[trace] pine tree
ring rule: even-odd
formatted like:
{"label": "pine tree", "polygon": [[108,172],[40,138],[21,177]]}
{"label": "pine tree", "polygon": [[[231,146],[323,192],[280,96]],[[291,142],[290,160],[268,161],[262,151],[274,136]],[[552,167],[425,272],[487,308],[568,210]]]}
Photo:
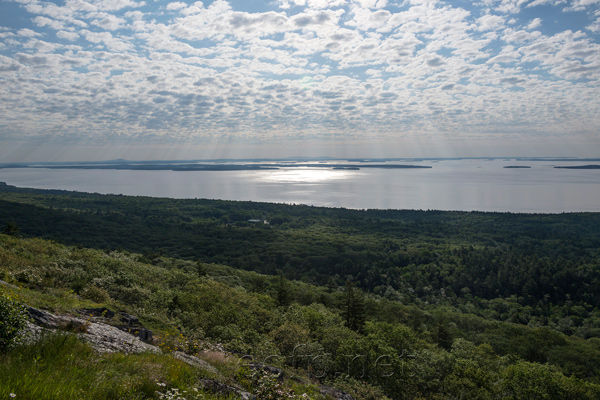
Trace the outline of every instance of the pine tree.
{"label": "pine tree", "polygon": [[290,302],[290,298],[289,287],[287,280],[284,275],[280,273],[278,277],[277,296],[277,300],[278,306],[283,307],[288,306]]}
{"label": "pine tree", "polygon": [[204,263],[203,263],[200,261],[198,261],[196,266],[197,276],[201,278],[207,275],[206,269]]}
{"label": "pine tree", "polygon": [[346,295],[343,310],[343,315],[346,321],[346,326],[349,328],[358,332],[362,331],[365,321],[365,306],[362,292],[355,288],[352,283],[348,281],[346,284]]}
{"label": "pine tree", "polygon": [[6,235],[17,236],[18,236],[19,230],[18,226],[13,222],[9,222],[6,226],[2,233]]}
{"label": "pine tree", "polygon": [[452,346],[453,340],[452,335],[444,322],[439,322],[437,328],[436,336],[436,340],[439,346],[447,350],[449,350]]}

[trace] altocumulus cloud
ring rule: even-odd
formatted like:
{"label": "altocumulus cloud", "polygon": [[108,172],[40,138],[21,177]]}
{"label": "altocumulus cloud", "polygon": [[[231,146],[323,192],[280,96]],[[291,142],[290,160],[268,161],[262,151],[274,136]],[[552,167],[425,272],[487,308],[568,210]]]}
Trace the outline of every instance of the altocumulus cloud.
{"label": "altocumulus cloud", "polygon": [[530,137],[596,139],[600,123],[600,43],[600,1],[514,0],[486,0],[459,3],[439,0],[280,0],[269,2],[222,1],[173,2],[120,0],[70,0],[54,2],[35,0],[1,1],[2,24],[0,28],[0,142],[116,143],[134,139],[163,142],[208,141],[294,141],[308,139],[401,141],[405,137],[483,138]]}

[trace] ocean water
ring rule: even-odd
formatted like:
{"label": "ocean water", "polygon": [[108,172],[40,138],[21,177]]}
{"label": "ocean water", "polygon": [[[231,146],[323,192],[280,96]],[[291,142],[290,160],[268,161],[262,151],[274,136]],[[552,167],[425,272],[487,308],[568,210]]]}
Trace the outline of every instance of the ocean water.
{"label": "ocean water", "polygon": [[[32,168],[0,169],[0,180],[15,186],[48,189],[60,189],[90,192],[177,198],[199,198],[233,200],[242,200],[363,209],[422,209],[535,213],[551,213],[593,211],[600,212],[600,170],[556,169],[557,165],[582,165],[582,162],[569,162],[489,160],[466,160],[453,160],[410,162],[405,164],[432,166],[426,169],[390,169],[362,168],[358,170],[330,169],[315,167],[297,167],[272,170],[213,171],[178,171],[158,170],[154,171]],[[503,167],[519,165],[532,167],[513,169]]]}

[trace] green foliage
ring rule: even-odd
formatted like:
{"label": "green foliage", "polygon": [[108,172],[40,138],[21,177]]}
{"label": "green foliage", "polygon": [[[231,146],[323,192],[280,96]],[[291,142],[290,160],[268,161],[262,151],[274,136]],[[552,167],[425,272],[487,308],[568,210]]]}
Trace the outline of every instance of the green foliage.
{"label": "green foliage", "polygon": [[20,229],[18,227],[14,222],[8,222],[2,233],[6,235],[15,236],[17,236],[19,232]]}
{"label": "green foliage", "polygon": [[342,304],[343,315],[346,322],[346,326],[351,329],[357,331],[362,331],[365,321],[365,307],[364,300],[362,296],[362,293],[354,288],[351,282],[346,283],[345,297],[343,305]]}
{"label": "green foliage", "polygon": [[286,322],[270,332],[270,336],[282,355],[287,356],[293,356],[297,348],[305,344],[309,341],[309,331],[297,324],[292,322]]}
{"label": "green foliage", "polygon": [[[318,293],[257,280],[249,287],[253,291],[270,294],[282,306],[294,301],[306,305],[317,301],[332,307],[336,291],[349,279],[364,292],[402,303],[447,305],[491,319],[535,326],[548,326],[566,334],[585,338],[600,337],[600,269],[598,264],[600,243],[600,213],[581,213],[550,215],[525,215],[498,213],[332,209],[278,204],[202,200],[162,199],[26,189],[3,184],[0,188],[0,224],[17,223],[23,235],[43,237],[71,244],[111,250],[122,249],[144,254],[137,260],[158,266],[165,256],[190,259],[200,263],[195,266],[189,265],[201,279],[213,263],[224,263],[237,268],[272,274],[281,271],[286,278],[328,286],[328,293]],[[113,295],[134,301],[145,294],[133,285]],[[247,224],[247,219],[262,215],[271,221],[270,225]],[[75,293],[83,291],[84,277],[77,277],[70,284]],[[21,279],[36,279],[22,270]]]}
{"label": "green foliage", "polygon": [[[326,209],[312,207],[197,200],[177,200],[33,191],[7,188],[0,192],[0,224],[15,220],[26,236],[38,235],[73,244],[81,243],[104,251],[64,246],[36,239],[23,240],[0,234],[0,277],[23,286],[22,297],[45,308],[70,311],[85,304],[99,303],[134,313],[153,329],[175,332],[169,347],[198,353],[203,345],[188,345],[192,337],[221,342],[227,349],[252,354],[258,359],[295,367],[345,388],[357,398],[555,398],[599,399],[600,367],[600,267],[600,218],[599,214],[529,215]],[[242,222],[257,215],[265,216],[272,225],[259,226]]]}
{"label": "green foliage", "polygon": [[46,336],[39,342],[14,348],[0,358],[0,363],[3,367],[0,376],[0,398],[8,399],[11,393],[15,394],[17,399],[53,400],[58,399],[118,399],[133,400],[154,398],[156,392],[173,388],[191,391],[197,384],[198,379],[203,377],[198,370],[165,355],[139,354],[135,355],[113,354],[100,354],[94,351],[71,335],[62,333]]}
{"label": "green foliage", "polygon": [[15,344],[19,342],[19,336],[26,325],[29,318],[26,307],[6,294],[0,293],[0,353],[5,351]]}

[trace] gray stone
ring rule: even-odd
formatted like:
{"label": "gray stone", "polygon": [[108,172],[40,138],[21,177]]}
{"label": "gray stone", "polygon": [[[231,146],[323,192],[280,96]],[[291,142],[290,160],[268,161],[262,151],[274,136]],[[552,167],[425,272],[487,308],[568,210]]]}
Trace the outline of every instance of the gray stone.
{"label": "gray stone", "polygon": [[160,349],[157,347],[142,341],[137,337],[112,326],[106,324],[93,322],[88,325],[86,333],[79,334],[81,338],[92,345],[97,351],[104,352],[113,352],[136,353],[146,352],[161,353]]}
{"label": "gray stone", "polygon": [[272,366],[260,363],[255,362],[251,362],[250,364],[249,362],[249,367],[251,370],[255,370],[267,372],[273,375],[277,378],[278,381],[282,382],[284,377],[283,370],[279,368]]}
{"label": "gray stone", "polygon": [[[49,312],[31,307],[27,308],[34,324],[49,330],[54,330],[58,329],[77,333],[81,339],[91,344],[94,349],[101,352],[118,352],[133,353],[146,352],[161,353],[158,347],[145,343],[138,338],[115,327],[106,324],[69,316],[59,315],[54,315]],[[31,328],[30,330],[34,335],[38,336],[38,330]]]}
{"label": "gray stone", "polygon": [[257,400],[256,396],[253,395],[238,388],[224,384],[214,380],[204,379],[199,380],[199,386],[203,389],[217,395],[224,396],[234,396],[239,399],[246,400]]}
{"label": "gray stone", "polygon": [[171,354],[175,358],[185,362],[188,364],[196,367],[212,374],[216,376],[221,376],[221,373],[209,363],[196,357],[179,351],[176,351]]}
{"label": "gray stone", "polygon": [[85,316],[102,317],[110,319],[114,317],[115,313],[111,310],[105,307],[102,307],[98,308],[86,308],[78,310],[76,310]]}
{"label": "gray stone", "polygon": [[121,322],[129,326],[134,326],[141,325],[139,320],[137,317],[124,312],[119,312]]}
{"label": "gray stone", "polygon": [[327,386],[322,386],[319,388],[319,392],[324,395],[328,396],[336,400],[354,400],[354,398],[349,394],[340,390]]}
{"label": "gray stone", "polygon": [[33,321],[36,325],[50,329],[60,329],[74,331],[81,330],[85,330],[86,320],[79,318],[67,316],[58,316],[43,310],[32,308],[34,307],[28,307],[28,312]]}

